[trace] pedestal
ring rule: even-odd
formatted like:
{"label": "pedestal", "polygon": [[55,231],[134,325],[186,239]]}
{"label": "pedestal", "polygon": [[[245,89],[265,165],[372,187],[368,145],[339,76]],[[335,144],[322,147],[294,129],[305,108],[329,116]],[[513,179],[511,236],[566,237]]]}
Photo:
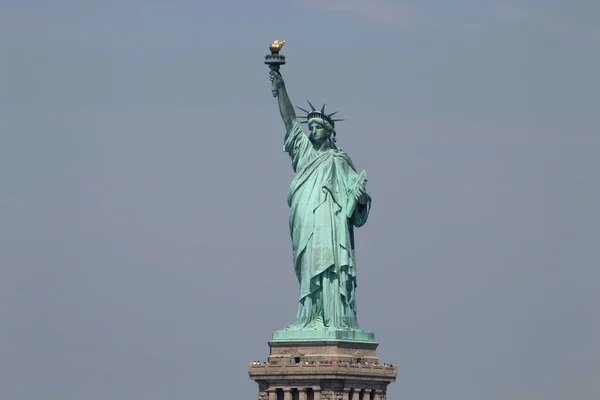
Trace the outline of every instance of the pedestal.
{"label": "pedestal", "polygon": [[397,366],[380,364],[376,353],[377,343],[373,342],[329,341],[282,341],[274,340],[269,342],[270,354],[267,363],[249,365],[249,377],[259,384],[259,399],[282,400],[384,400],[388,384],[395,381],[397,374]]}

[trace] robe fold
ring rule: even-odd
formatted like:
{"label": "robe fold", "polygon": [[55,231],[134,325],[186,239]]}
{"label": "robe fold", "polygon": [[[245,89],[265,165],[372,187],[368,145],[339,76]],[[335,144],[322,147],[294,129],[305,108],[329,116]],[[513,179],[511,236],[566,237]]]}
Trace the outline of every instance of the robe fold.
{"label": "robe fold", "polygon": [[300,285],[299,306],[296,322],[287,329],[320,328],[359,329],[356,317],[355,291],[356,285],[356,265],[354,259],[354,248],[353,227],[361,227],[368,218],[371,200],[365,205],[358,204],[354,197],[358,185],[364,185],[349,156],[338,148],[320,152],[316,151],[298,122],[294,121],[292,128],[287,132],[284,141],[284,149],[291,157],[295,177],[289,189],[287,201],[290,208],[289,224],[293,247],[293,264]]}

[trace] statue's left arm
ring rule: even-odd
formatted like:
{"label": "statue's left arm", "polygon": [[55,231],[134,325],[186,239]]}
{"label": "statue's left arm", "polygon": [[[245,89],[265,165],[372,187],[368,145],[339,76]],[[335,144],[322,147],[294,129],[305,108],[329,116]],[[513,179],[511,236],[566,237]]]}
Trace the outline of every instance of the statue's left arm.
{"label": "statue's left arm", "polygon": [[346,199],[346,204],[345,208],[346,216],[354,226],[359,227],[366,223],[370,211],[371,203],[371,197],[366,190],[366,174],[363,170],[360,174],[356,172],[348,156],[344,152],[342,157],[338,157],[338,165],[343,166],[346,177],[345,181]]}
{"label": "statue's left arm", "polygon": [[371,198],[369,194],[365,191],[363,195],[361,195],[359,199],[355,200],[355,206],[353,207],[353,211],[349,218],[352,224],[356,227],[360,227],[365,224],[368,218],[371,206]]}

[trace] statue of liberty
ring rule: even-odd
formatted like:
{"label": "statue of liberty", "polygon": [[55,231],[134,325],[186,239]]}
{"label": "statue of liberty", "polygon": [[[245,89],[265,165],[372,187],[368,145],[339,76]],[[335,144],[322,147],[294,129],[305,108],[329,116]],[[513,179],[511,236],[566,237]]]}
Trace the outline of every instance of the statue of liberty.
{"label": "statue of liberty", "polygon": [[284,151],[290,155],[295,177],[289,189],[287,200],[290,208],[289,225],[293,246],[293,264],[300,286],[297,320],[284,331],[322,331],[360,331],[357,320],[355,296],[356,282],[356,264],[354,254],[354,241],[353,228],[366,224],[372,200],[367,193],[365,171],[358,173],[349,156],[336,146],[336,135],[334,113],[326,114],[324,105],[319,111],[309,103],[311,110],[299,109],[306,113],[302,122],[308,124],[309,136],[305,134],[297,118],[279,70],[272,69],[270,73],[273,94],[278,100],[279,110],[285,126]]}

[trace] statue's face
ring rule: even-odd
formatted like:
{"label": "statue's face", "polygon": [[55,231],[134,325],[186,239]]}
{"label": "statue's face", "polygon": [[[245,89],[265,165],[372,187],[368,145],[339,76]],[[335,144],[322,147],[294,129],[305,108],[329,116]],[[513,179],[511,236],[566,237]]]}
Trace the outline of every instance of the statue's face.
{"label": "statue's face", "polygon": [[310,135],[313,141],[318,143],[322,143],[329,138],[331,132],[324,126],[318,122],[311,122],[309,125]]}

